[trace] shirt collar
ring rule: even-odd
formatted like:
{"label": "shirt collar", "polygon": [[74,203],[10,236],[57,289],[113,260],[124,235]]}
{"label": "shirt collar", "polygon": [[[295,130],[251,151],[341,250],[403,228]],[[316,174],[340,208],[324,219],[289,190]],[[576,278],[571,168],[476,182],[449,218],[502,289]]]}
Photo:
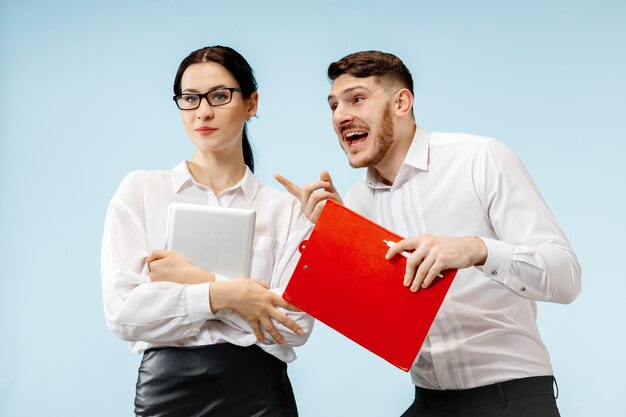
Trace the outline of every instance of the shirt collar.
{"label": "shirt collar", "polygon": [[[172,183],[175,193],[179,193],[187,186],[194,184],[200,187],[206,188],[207,187],[197,182],[190,172],[186,160],[183,160],[171,170],[171,177]],[[241,188],[245,198],[250,205],[252,203],[260,186],[259,181],[249,168],[250,167],[246,166],[246,171],[242,179],[234,185],[223,191],[224,192]]]}
{"label": "shirt collar", "polygon": [[429,147],[430,137],[429,133],[418,126],[416,126],[416,132],[403,164],[409,165],[426,172],[428,170],[429,154]]}
{"label": "shirt collar", "polygon": [[[428,171],[429,149],[430,136],[428,132],[424,130],[419,126],[416,126],[416,131],[406,156],[401,166],[396,179],[395,184],[406,170],[405,166],[410,166],[419,170]],[[366,174],[366,181],[369,186],[373,188],[391,188],[391,186],[386,185],[379,180],[377,171],[373,168],[369,167]]]}

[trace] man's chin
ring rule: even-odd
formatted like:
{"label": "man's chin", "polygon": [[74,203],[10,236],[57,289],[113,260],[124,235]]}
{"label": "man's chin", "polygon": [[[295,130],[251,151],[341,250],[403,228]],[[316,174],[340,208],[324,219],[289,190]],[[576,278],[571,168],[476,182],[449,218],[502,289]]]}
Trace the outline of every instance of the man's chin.
{"label": "man's chin", "polygon": [[352,168],[363,168],[369,166],[371,161],[366,157],[355,157],[357,156],[350,157],[348,154],[348,158],[349,164]]}

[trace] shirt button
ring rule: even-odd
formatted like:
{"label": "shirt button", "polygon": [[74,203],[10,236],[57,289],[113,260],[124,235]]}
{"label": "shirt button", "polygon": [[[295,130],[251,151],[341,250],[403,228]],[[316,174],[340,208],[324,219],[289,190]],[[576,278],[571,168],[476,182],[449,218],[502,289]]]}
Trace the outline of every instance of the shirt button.
{"label": "shirt button", "polygon": [[493,276],[494,276],[498,274],[498,271],[497,270],[493,270],[489,273]]}
{"label": "shirt button", "polygon": [[520,290],[521,292],[525,292],[526,291],[526,287],[521,287]]}

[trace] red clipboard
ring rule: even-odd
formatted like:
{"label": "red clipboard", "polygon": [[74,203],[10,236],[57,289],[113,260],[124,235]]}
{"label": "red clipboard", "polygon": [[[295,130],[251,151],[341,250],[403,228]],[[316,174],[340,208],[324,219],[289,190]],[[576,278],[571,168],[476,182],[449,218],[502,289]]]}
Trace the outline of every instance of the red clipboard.
{"label": "red clipboard", "polygon": [[443,278],[438,278],[427,288],[414,293],[402,284],[407,260],[399,255],[390,260],[384,259],[388,248],[383,240],[400,241],[401,237],[343,206],[328,200],[308,240],[301,245],[302,254],[283,296],[286,300],[350,339],[404,371],[408,371],[415,359],[449,288],[456,274],[456,270],[442,271]]}

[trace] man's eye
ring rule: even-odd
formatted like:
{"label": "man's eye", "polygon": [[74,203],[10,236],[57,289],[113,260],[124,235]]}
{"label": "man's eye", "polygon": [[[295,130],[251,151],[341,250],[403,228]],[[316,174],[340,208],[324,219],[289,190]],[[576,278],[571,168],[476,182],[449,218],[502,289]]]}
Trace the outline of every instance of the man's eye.
{"label": "man's eye", "polygon": [[330,103],[332,104],[329,104],[330,110],[334,112],[336,110],[337,106],[338,105],[334,103]]}

